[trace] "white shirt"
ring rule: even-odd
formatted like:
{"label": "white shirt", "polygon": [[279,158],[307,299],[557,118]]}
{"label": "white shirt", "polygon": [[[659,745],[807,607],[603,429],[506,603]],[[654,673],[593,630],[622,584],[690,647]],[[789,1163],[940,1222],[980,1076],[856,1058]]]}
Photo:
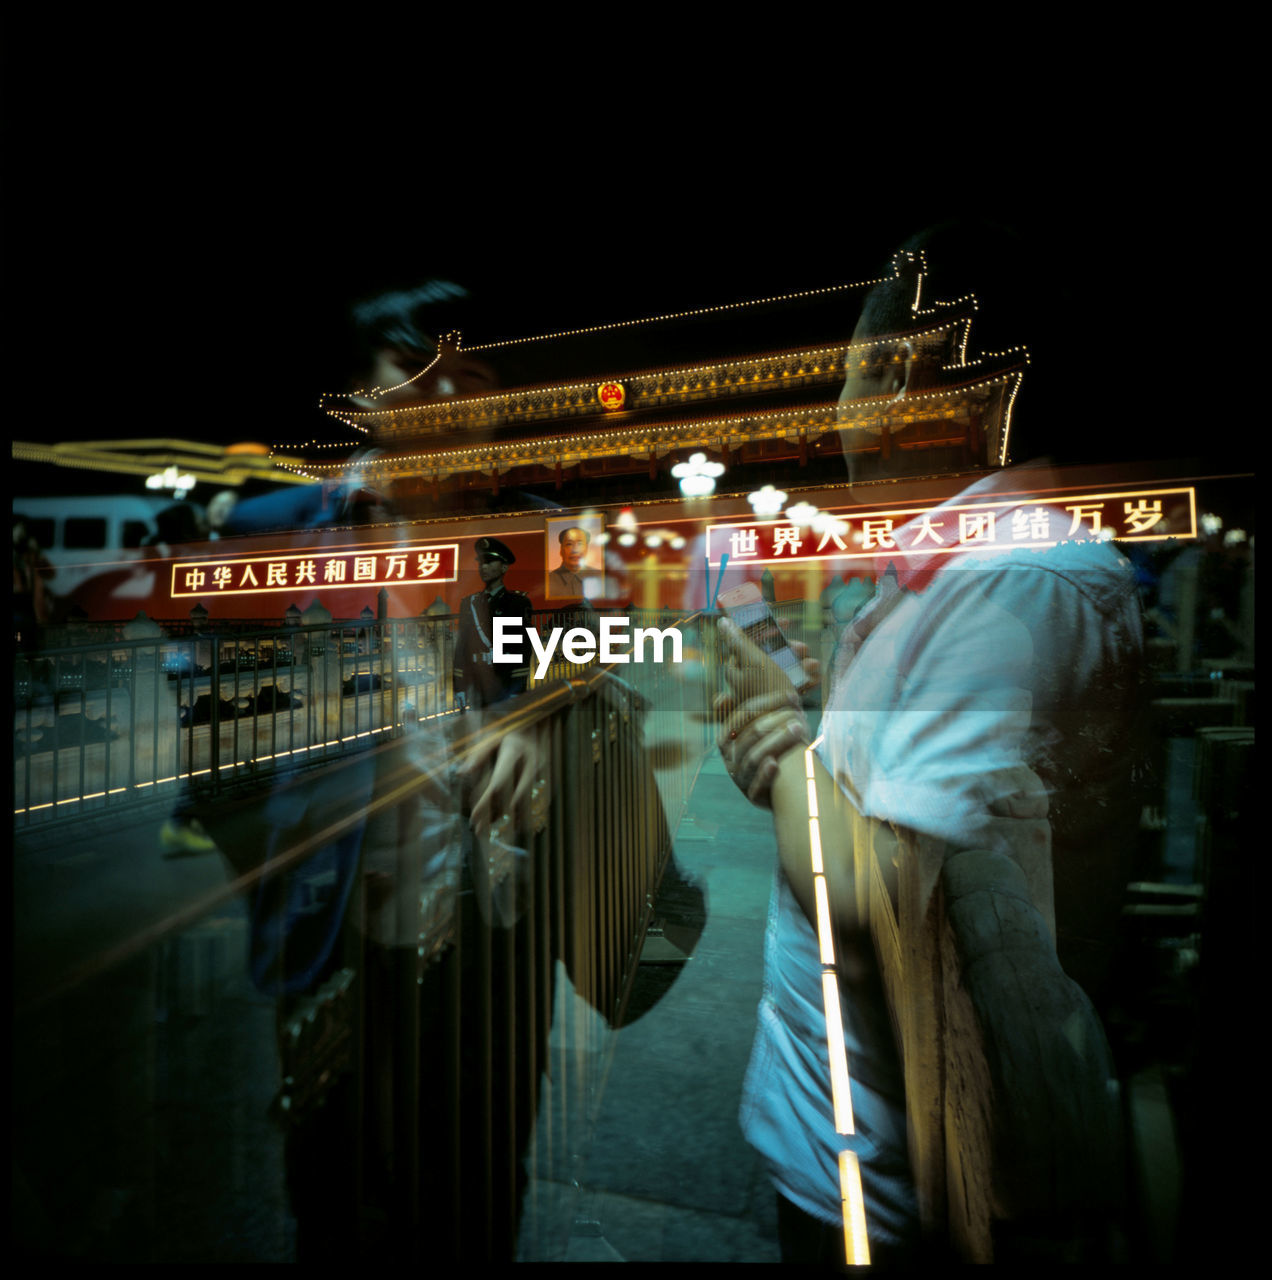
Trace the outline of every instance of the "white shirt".
{"label": "white shirt", "polygon": [[[1110,545],[1093,539],[1042,550],[1015,549],[898,559],[844,634],[823,722],[822,761],[864,814],[939,837],[955,848],[1020,849],[1021,822],[1031,823],[1029,835],[1052,846],[1062,962],[1075,979],[1110,925],[1108,904],[1126,884],[1125,849],[1111,848],[1129,811],[1130,730],[1141,640],[1133,570]],[[912,1234],[917,1217],[907,1160],[903,1090],[893,1055],[889,1019],[877,995],[868,943],[858,982],[839,967],[856,1136],[844,1138],[834,1132],[816,937],[779,868],[769,915],[764,992],[740,1119],[748,1140],[764,1155],[779,1192],[827,1223],[841,1219],[836,1154],[846,1146],[858,1152],[871,1239],[890,1242]],[[1048,819],[1008,817],[1021,790],[1038,793],[1040,783],[1050,808]],[[989,476],[952,501],[991,495],[1001,479]],[[1054,511],[1051,527],[1068,529],[1069,515]],[[899,546],[914,541],[901,529]]]}

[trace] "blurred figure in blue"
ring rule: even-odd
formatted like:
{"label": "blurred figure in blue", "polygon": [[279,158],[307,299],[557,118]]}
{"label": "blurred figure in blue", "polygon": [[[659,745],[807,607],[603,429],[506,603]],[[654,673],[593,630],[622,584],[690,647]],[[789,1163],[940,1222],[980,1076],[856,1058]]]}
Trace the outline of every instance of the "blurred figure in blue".
{"label": "blurred figure in blue", "polygon": [[[461,1257],[511,1261],[525,1176],[520,1157],[532,1127],[539,1080],[507,1064],[525,1063],[529,1035],[541,1032],[528,991],[533,966],[519,962],[508,982],[482,968],[488,950],[528,946],[515,901],[493,883],[496,860],[524,866],[530,791],[540,765],[533,732],[488,728],[484,717],[507,708],[507,701],[474,698],[479,716],[423,718],[404,706],[402,735],[318,771],[281,778],[252,824],[199,810],[237,872],[265,867],[252,899],[250,972],[258,988],[278,998],[281,1075],[278,1115],[286,1130],[286,1159],[299,1262],[423,1262]],[[347,399],[364,408],[477,392],[495,384],[493,368],[449,349],[441,354],[427,327],[465,294],[457,285],[435,281],[360,302],[353,310],[352,365]],[[311,528],[392,525],[400,520],[389,496],[360,480],[357,454],[339,484],[296,487],[234,504],[221,527],[228,534]],[[478,540],[493,568],[481,577],[497,584],[512,553],[494,538]],[[519,616],[529,615],[528,597],[504,590]],[[252,828],[263,833],[263,847],[236,834]],[[460,1056],[453,1064],[439,1050],[444,1043]],[[298,861],[293,849],[315,846]]]}

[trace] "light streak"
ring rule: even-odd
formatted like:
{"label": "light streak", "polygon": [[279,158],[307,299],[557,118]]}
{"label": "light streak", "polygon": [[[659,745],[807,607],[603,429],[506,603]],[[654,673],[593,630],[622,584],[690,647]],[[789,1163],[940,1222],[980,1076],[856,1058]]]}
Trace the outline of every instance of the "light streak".
{"label": "light streak", "polygon": [[840,1152],[839,1165],[846,1261],[850,1265],[869,1265],[870,1258],[859,1163],[855,1154],[849,1151]]}
{"label": "light streak", "polygon": [[[809,812],[809,833],[813,875],[827,1042],[835,1131],[847,1137],[855,1133],[850,1080],[835,959],[828,886],[825,877],[820,838],[820,818],[816,795],[815,751],[825,736],[820,736],[805,749],[805,771]],[[838,1152],[838,1161],[846,1259],[849,1265],[864,1265],[869,1263],[869,1249],[859,1164],[856,1154],[846,1149]]]}

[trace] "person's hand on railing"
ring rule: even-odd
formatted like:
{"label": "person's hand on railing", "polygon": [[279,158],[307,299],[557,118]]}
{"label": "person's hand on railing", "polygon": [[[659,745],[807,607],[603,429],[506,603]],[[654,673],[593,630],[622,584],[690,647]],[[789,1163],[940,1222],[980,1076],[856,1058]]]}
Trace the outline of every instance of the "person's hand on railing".
{"label": "person's hand on railing", "polygon": [[[722,757],[733,781],[753,804],[770,808],[770,792],[781,758],[793,749],[805,747],[811,739],[800,696],[789,676],[729,619],[721,619],[719,629],[727,691],[717,696],[714,706],[719,726],[717,738]],[[808,647],[797,641],[787,641],[810,677],[819,679],[821,664],[807,657]]]}
{"label": "person's hand on railing", "polygon": [[525,831],[531,826],[531,801],[535,782],[542,771],[538,734],[532,727],[504,733],[485,734],[472,748],[462,770],[466,794],[471,798],[470,820],[473,832],[483,839],[488,838],[495,822],[513,822],[517,831]]}

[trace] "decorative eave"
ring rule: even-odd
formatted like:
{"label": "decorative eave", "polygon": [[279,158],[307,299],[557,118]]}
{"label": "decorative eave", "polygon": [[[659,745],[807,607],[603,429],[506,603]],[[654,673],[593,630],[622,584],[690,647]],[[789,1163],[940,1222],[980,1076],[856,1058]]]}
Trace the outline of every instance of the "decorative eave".
{"label": "decorative eave", "polygon": [[[598,399],[598,389],[609,381],[621,383],[626,393],[623,414],[842,382],[849,364],[877,360],[881,341],[874,339],[856,343],[842,342],[693,364],[601,375],[584,382],[514,389],[478,397],[437,400],[382,410],[327,409],[328,415],[372,437],[381,448],[405,438],[415,441],[424,436],[484,432],[540,422],[607,417],[607,412]],[[965,346],[969,315],[955,315],[900,337],[911,343],[919,360],[945,363]]]}
{"label": "decorative eave", "polygon": [[[610,430],[492,443],[465,449],[438,450],[376,456],[354,465],[370,484],[387,485],[410,477],[436,481],[471,473],[502,474],[521,467],[565,468],[591,459],[624,457],[646,461],[689,449],[706,449],[724,454],[767,441],[814,442],[829,432],[851,432],[874,438],[885,434],[902,438],[907,428],[942,422],[977,424],[989,443],[991,459],[1005,456],[1012,404],[1023,372],[1020,365],[992,370],[976,380],[896,397],[880,396],[748,414],[644,424]],[[313,480],[346,469],[346,464],[314,464],[304,470]]]}
{"label": "decorative eave", "polygon": [[[723,323],[712,331],[724,346],[729,314],[756,316],[749,338],[736,328],[731,337],[747,352],[774,317],[762,314],[766,305],[834,301],[842,291],[873,288],[875,280],[776,298],[486,344],[464,345],[458,332],[441,336],[435,362],[400,385],[361,390],[362,408],[348,403],[347,396],[324,395],[320,408],[378,449],[353,465],[372,485],[423,480],[437,493],[442,481],[489,476],[497,494],[502,476],[516,470],[523,484],[562,483],[565,468],[577,468],[578,477],[626,472],[630,460],[655,478],[659,458],[691,449],[732,455],[736,464],[762,466],[794,456],[803,467],[815,449],[825,454],[827,433],[861,433],[862,445],[843,439],[844,448],[924,450],[962,442],[968,456],[996,466],[1006,459],[1012,406],[1028,356],[1023,348],[966,359],[977,303],[972,295],[923,305],[924,255],[903,251],[894,258],[892,276],[912,292],[910,329],[855,341],[813,340],[760,354],[747,354],[598,374],[583,380],[546,381],[478,396],[433,398],[379,409],[370,406],[380,395],[398,395],[454,353],[483,353],[519,345],[547,350],[584,336],[588,341],[638,327],[650,332],[689,316]],[[847,405],[825,402],[826,388],[843,382],[898,386],[885,372],[904,366],[905,395],[862,398]],[[348,459],[305,463],[299,473],[314,479],[349,470]],[[662,347],[681,356],[700,345]],[[315,445],[323,450],[352,448],[347,443]],[[584,367],[592,363],[583,347],[575,353]]]}

